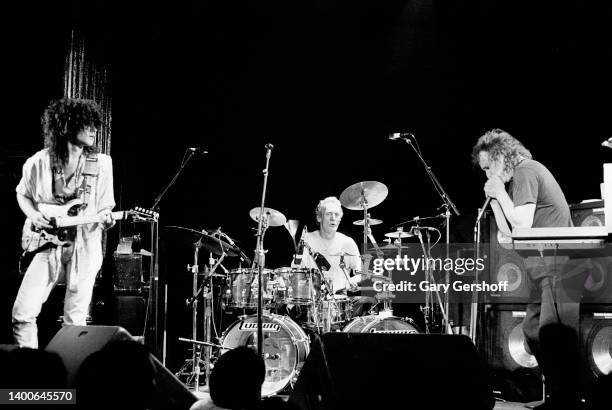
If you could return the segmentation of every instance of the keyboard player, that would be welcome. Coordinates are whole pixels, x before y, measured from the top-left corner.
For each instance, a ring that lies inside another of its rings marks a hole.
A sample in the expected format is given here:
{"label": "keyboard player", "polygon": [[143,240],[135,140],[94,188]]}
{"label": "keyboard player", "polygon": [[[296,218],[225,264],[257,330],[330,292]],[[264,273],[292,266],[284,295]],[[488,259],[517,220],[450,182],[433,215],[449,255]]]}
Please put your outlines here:
{"label": "keyboard player", "polygon": [[[578,340],[579,318],[579,298],[572,294],[572,289],[582,289],[582,284],[576,287],[577,275],[566,275],[572,279],[563,280],[566,273],[575,270],[563,256],[548,256],[542,255],[526,261],[528,276],[531,282],[532,296],[526,308],[523,329],[529,350],[534,354],[545,377],[547,397],[545,403],[538,407],[543,409],[554,408],[572,409],[579,408],[579,397],[575,377],[579,369]],[[493,129],[480,137],[472,151],[472,161],[486,173],[487,180],[484,186],[484,193],[492,199],[491,204],[498,228],[503,236],[510,237],[512,228],[553,227],[568,227],[572,225],[569,207],[561,187],[549,170],[542,164],[534,160],[529,150],[508,133],[500,129]]]}

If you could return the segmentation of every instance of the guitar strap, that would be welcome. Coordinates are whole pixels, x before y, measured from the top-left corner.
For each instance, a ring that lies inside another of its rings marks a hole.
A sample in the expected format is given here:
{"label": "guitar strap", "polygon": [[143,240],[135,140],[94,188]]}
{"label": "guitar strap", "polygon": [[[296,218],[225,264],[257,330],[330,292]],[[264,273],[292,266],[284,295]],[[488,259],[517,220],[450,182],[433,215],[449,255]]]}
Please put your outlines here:
{"label": "guitar strap", "polygon": [[97,153],[90,153],[86,158],[83,170],[83,183],[82,187],[83,197],[83,201],[84,209],[90,205],[91,195],[92,191],[93,191],[97,181],[99,168],[98,159]]}

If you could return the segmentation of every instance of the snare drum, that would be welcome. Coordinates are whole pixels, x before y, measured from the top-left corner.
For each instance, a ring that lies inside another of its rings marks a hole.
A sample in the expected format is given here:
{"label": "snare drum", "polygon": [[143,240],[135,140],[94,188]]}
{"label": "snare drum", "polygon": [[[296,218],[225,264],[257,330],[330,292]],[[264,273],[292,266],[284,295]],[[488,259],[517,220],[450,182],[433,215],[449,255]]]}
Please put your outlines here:
{"label": "snare drum", "polygon": [[[289,383],[295,380],[310,350],[308,337],[302,329],[289,317],[272,314],[263,314],[262,319],[263,341],[262,350],[264,354],[266,373],[262,389],[262,397],[269,396],[277,393],[284,389]],[[221,343],[223,347],[222,354],[230,348],[235,348],[241,346],[246,346],[257,349],[257,315],[251,315],[234,322],[223,335]],[[238,373],[236,377],[241,377]]]}
{"label": "snare drum", "polygon": [[285,267],[274,270],[276,277],[281,277],[286,288],[285,290],[279,289],[282,295],[277,302],[297,305],[308,304],[319,300],[321,295],[321,272],[315,269],[301,268],[289,268]]}
{"label": "snare drum", "polygon": [[[231,285],[231,300],[228,305],[233,308],[257,308],[258,302],[258,288],[257,283],[258,269],[250,268],[244,268],[242,269],[235,269],[230,271]],[[262,279],[263,300],[264,304],[270,303],[272,296],[267,290],[268,282],[273,272],[271,269],[263,269],[262,274]]]}
{"label": "snare drum", "polygon": [[376,333],[399,334],[411,334],[422,333],[411,319],[404,319],[392,316],[376,315],[370,315],[368,316],[362,316],[354,318],[342,331],[344,332],[361,333]]}
{"label": "snare drum", "polygon": [[348,322],[352,317],[353,300],[344,295],[335,295],[334,299],[329,298],[319,301],[316,305],[316,309],[315,311],[314,306],[309,308],[308,322],[304,324],[305,327],[312,328],[322,327],[324,332],[328,332],[332,330],[338,330]]}

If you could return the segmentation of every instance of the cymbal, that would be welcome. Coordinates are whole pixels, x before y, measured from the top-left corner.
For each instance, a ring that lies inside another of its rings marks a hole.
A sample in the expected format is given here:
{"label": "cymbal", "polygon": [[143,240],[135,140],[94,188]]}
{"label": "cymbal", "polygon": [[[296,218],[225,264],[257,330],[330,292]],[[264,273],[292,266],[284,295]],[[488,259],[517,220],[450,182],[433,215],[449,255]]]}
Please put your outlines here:
{"label": "cymbal", "polygon": [[367,204],[367,208],[371,208],[379,204],[384,201],[388,194],[388,188],[382,183],[375,181],[363,181],[352,185],[345,189],[340,196],[340,203],[346,208],[352,210],[362,210]]}
{"label": "cymbal", "polygon": [[204,230],[200,231],[186,227],[176,226],[165,226],[165,228],[169,228],[175,232],[178,232],[190,237],[190,240],[196,243],[200,240],[201,246],[212,252],[214,254],[218,256],[225,252],[227,256],[232,257],[238,256],[242,253],[239,248],[230,244],[222,239],[216,237],[209,234]]}
{"label": "cymbal", "polygon": [[[370,227],[371,226],[382,224],[383,221],[379,219],[376,219],[370,218],[369,223]],[[354,221],[353,224],[356,225],[363,226],[364,224],[364,220],[362,219],[356,221]]]}
{"label": "cymbal", "polygon": [[421,221],[426,221],[443,219],[446,217],[442,214],[439,215],[426,217],[421,217],[417,216],[409,220],[407,220],[393,226],[391,227],[394,228],[407,224],[413,223],[417,223]]}
{"label": "cymbal", "polygon": [[[286,217],[280,212],[271,208],[264,207],[264,212],[268,217],[268,227],[274,227],[283,226],[287,221]],[[259,222],[259,218],[261,209],[260,207],[252,208],[249,214],[254,221]]]}
{"label": "cymbal", "polygon": [[411,233],[399,231],[394,231],[396,232],[385,233],[385,237],[392,238],[406,238],[414,236]]}

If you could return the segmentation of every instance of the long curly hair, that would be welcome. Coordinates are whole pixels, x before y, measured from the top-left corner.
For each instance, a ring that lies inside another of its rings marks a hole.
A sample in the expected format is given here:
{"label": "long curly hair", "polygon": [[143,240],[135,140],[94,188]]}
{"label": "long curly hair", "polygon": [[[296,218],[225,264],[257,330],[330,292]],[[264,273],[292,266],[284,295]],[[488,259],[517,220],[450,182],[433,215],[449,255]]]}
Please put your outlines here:
{"label": "long curly hair", "polygon": [[[62,165],[66,163],[68,159],[68,142],[74,142],[77,136],[85,127],[92,126],[99,129],[102,123],[102,115],[100,107],[93,100],[81,99],[73,99],[64,98],[50,102],[45,110],[41,118],[41,122],[45,148],[49,149],[53,165]],[[96,152],[96,147],[84,147],[85,154]]]}
{"label": "long curly hair", "polygon": [[515,167],[524,159],[532,159],[531,153],[520,141],[513,137],[506,131],[497,128],[487,132],[479,138],[472,150],[472,161],[477,166],[479,162],[479,153],[483,151],[487,152],[489,156],[492,160],[497,160],[502,154],[504,157],[504,171],[511,175]]}

